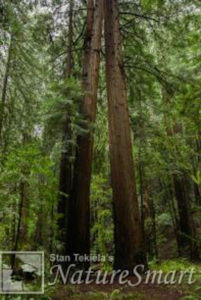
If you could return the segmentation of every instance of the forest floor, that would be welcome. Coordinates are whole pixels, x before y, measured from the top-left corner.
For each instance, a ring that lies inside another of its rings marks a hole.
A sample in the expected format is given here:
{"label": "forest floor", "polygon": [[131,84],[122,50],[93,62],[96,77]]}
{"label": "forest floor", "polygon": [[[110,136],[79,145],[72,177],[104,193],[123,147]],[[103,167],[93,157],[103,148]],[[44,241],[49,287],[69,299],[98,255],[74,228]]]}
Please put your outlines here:
{"label": "forest floor", "polygon": [[105,285],[101,285],[91,284],[87,285],[85,284],[77,285],[73,285],[59,286],[50,297],[54,300],[105,300],[145,300],[188,300],[192,299],[195,300],[201,300],[201,286],[200,288],[201,281],[195,285],[181,284],[183,285],[171,285],[145,284],[140,284],[139,286],[133,287],[126,285],[120,285],[117,283]]}
{"label": "forest floor", "polygon": [[[145,282],[145,276],[142,277],[142,283],[134,287],[127,284],[121,286],[118,282],[118,278],[113,284],[105,284],[99,285],[94,283],[88,284],[73,285],[71,284],[64,285],[60,285],[54,288],[51,293],[51,299],[54,300],[120,300],[191,300],[201,300],[201,264],[192,264],[187,262],[179,261],[170,261],[168,262],[164,262],[159,265],[154,265],[150,268],[153,270],[162,270],[167,274],[171,270],[175,270],[179,272],[182,270],[188,270],[192,268],[194,269],[195,274],[193,278],[195,282],[193,284],[189,284],[189,278],[184,278],[181,283],[176,283],[171,285],[154,283],[153,285],[150,281],[147,285]],[[134,276],[127,279],[134,283],[135,281]]]}
{"label": "forest floor", "polygon": [[[190,299],[198,299],[196,298],[192,298],[192,294],[191,292],[176,288],[177,287],[158,286],[150,284],[151,285],[141,285],[136,287],[120,286],[116,284],[111,285],[99,285],[101,286],[93,285],[81,285],[78,287],[73,286],[68,286],[61,288],[61,287],[56,291],[52,297],[53,300],[105,300],[132,300],[130,299],[139,300],[168,300],[189,299],[185,296],[190,296],[189,300]],[[201,293],[200,298],[201,300]]]}

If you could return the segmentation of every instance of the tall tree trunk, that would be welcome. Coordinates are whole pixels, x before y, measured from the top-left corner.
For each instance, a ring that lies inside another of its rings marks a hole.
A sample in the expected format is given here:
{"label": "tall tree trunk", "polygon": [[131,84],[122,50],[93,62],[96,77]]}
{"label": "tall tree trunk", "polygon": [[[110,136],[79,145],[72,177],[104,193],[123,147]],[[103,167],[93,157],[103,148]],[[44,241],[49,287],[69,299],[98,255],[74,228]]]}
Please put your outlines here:
{"label": "tall tree trunk", "polygon": [[114,0],[109,1],[105,0],[105,33],[106,55],[106,68],[107,86],[109,113],[109,129],[110,147],[111,169],[113,196],[115,231],[115,256],[114,269],[127,269],[131,272],[138,263],[146,264],[145,248],[143,243],[142,230],[140,222],[140,215],[137,198],[135,178],[132,152],[132,148],[130,131],[126,89],[121,51],[121,45],[119,24],[118,1]]}
{"label": "tall tree trunk", "polygon": [[8,84],[9,76],[11,62],[12,48],[12,36],[10,42],[10,43],[8,51],[7,61],[6,63],[5,72],[3,80],[2,92],[1,96],[0,111],[0,148],[2,145],[2,136],[4,116],[7,93]]}
{"label": "tall tree trunk", "polygon": [[[63,244],[63,252],[66,252],[67,246],[66,235],[67,233],[68,221],[69,199],[71,191],[72,185],[72,167],[71,162],[72,150],[69,141],[72,136],[71,132],[70,115],[69,107],[66,108],[63,114],[62,137],[62,149],[60,161],[59,189],[59,199],[57,212],[60,214],[58,221],[59,235],[59,239]],[[65,77],[70,78],[72,71],[73,49],[73,14],[74,0],[70,0],[69,18],[68,39],[68,43],[67,56]]]}
{"label": "tall tree trunk", "polygon": [[[86,134],[80,134],[77,139],[77,151],[74,169],[74,177],[71,207],[69,216],[71,219],[70,231],[68,237],[71,246],[70,250],[71,254],[76,253],[89,255],[90,251],[90,219],[89,215],[90,207],[89,203],[90,193],[90,185],[92,168],[93,146],[93,128],[95,120],[96,112],[97,95],[100,59],[103,13],[103,0],[96,0],[95,7],[93,0],[88,0],[87,25],[87,29],[85,37],[83,69],[83,80],[82,87],[84,96],[81,111],[86,122]],[[89,264],[86,262],[82,265],[86,270]]]}

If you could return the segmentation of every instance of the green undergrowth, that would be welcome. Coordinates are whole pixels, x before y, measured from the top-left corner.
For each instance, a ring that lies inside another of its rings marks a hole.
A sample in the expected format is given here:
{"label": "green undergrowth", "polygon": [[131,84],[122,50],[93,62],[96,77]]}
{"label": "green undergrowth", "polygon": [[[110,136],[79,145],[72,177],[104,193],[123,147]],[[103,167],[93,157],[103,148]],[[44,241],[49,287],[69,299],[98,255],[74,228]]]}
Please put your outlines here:
{"label": "green undergrowth", "polygon": [[152,262],[149,265],[149,266],[151,270],[161,270],[165,273],[167,273],[175,270],[179,273],[181,271],[188,271],[193,270],[193,277],[192,277],[194,282],[191,284],[189,284],[187,278],[185,277],[181,284],[177,284],[170,286],[173,288],[180,289],[186,295],[178,299],[183,300],[200,300],[201,298],[201,266],[200,262],[199,264],[192,263],[185,259],[179,259],[177,260],[169,260],[161,262],[162,263]]}
{"label": "green undergrowth", "polygon": [[[149,289],[147,286],[136,287],[132,289],[126,289],[126,294],[123,286],[117,286],[112,292],[112,287],[104,287],[100,288],[95,286],[87,288],[74,285],[67,285],[65,286],[57,285],[53,287],[46,287],[44,295],[32,296],[22,296],[0,297],[0,300],[9,300],[7,299],[16,300],[56,300],[60,299],[65,300],[133,300],[160,300],[160,292],[156,297],[154,292],[151,295]],[[160,262],[150,262],[149,266],[150,270],[163,271],[164,274],[174,271],[178,272],[183,271],[193,270],[193,278],[195,282],[192,284],[188,284],[188,280],[184,277],[184,279],[181,284],[177,283],[173,285],[164,285],[160,286],[161,292],[161,299],[166,299],[165,296],[166,294],[168,300],[168,291],[171,289],[173,293],[179,290],[181,293],[180,297],[176,298],[175,296],[174,300],[178,299],[181,300],[201,300],[201,264],[194,264],[184,259],[179,259],[177,260],[172,260]],[[157,292],[157,285],[158,284],[154,285]]]}

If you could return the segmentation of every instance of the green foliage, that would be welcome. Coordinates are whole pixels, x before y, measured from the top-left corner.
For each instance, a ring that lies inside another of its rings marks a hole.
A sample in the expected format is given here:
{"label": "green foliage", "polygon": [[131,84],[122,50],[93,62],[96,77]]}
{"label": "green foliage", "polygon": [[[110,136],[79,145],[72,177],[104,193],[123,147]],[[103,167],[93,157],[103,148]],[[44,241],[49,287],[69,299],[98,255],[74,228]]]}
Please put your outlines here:
{"label": "green foliage", "polygon": [[179,271],[188,269],[192,267],[195,267],[195,265],[191,264],[188,260],[183,258],[184,259],[171,260],[167,260],[160,263],[150,262],[150,268],[154,270],[161,270],[165,273],[167,273],[171,271],[172,270]]}
{"label": "green foliage", "polygon": [[[26,183],[29,187],[29,207],[28,230],[28,236],[31,238],[35,234],[38,214],[41,210],[45,212],[44,217],[47,223],[51,222],[48,217],[49,211],[56,202],[57,198],[57,180],[54,175],[54,164],[48,157],[43,155],[37,144],[32,143],[22,147],[14,149],[7,158],[6,162],[1,168],[0,182],[1,190],[0,196],[3,207],[2,215],[4,216],[3,221],[5,225],[3,236],[1,241],[7,240],[6,232],[6,228],[8,229],[10,223],[12,223],[14,218],[18,219],[18,210],[17,208],[20,204],[21,199],[20,186],[22,182]],[[5,248],[5,249],[9,247],[8,243]],[[46,229],[46,235],[49,234]]]}
{"label": "green foliage", "polygon": [[100,175],[94,175],[92,180],[91,191],[91,198],[90,196],[91,204],[91,233],[93,244],[92,252],[103,255],[107,256],[109,254],[113,254],[113,222],[112,215],[111,198],[112,194],[111,193],[111,189],[108,184],[108,180]]}
{"label": "green foliage", "polygon": [[199,170],[198,169],[195,175],[191,175],[192,180],[199,186],[201,186],[201,171]]}
{"label": "green foliage", "polygon": [[[22,183],[27,185],[28,211],[27,223],[28,228],[26,248],[39,249],[49,252],[55,250],[57,226],[58,184],[60,155],[67,145],[71,145],[73,150],[70,159],[74,163],[77,148],[76,137],[94,131],[94,151],[93,174],[91,185],[91,237],[92,253],[105,255],[114,253],[113,237],[114,231],[113,224],[111,178],[110,168],[105,68],[101,65],[96,124],[93,128],[89,127],[81,112],[83,95],[81,86],[82,78],[82,59],[86,11],[84,1],[77,2],[74,13],[72,77],[65,79],[67,49],[69,1],[19,1],[0,0],[0,82],[1,90],[4,83],[9,49],[11,53],[5,108],[0,102],[0,117],[3,121],[0,148],[0,233],[1,250],[11,250],[19,219],[19,208],[22,195],[21,188]],[[134,134],[133,141],[133,152],[138,195],[144,198],[145,214],[145,230],[147,247],[153,248],[152,237],[156,234],[159,258],[174,258],[178,255],[175,234],[175,223],[178,218],[178,209],[173,181],[174,176],[185,177],[188,183],[187,196],[197,231],[197,240],[200,240],[201,230],[200,218],[201,214],[201,175],[200,171],[201,152],[201,116],[200,85],[201,81],[200,66],[201,55],[200,44],[201,40],[200,29],[200,1],[186,1],[142,0],[140,1],[120,1],[120,19],[126,81],[128,89],[128,104],[131,127]],[[130,295],[117,290],[110,293],[99,293],[83,294],[84,299],[145,299],[143,295],[137,293]],[[150,267],[167,272],[172,269],[180,271],[192,266],[185,260],[169,260],[159,264],[151,262]],[[64,117],[69,118],[71,134],[64,143],[62,140],[62,129]],[[199,286],[189,295],[187,299],[198,299]],[[79,299],[80,294],[72,297]],[[104,264],[103,268],[111,267]],[[198,189],[196,196],[195,185]],[[102,60],[104,64],[104,54]]]}

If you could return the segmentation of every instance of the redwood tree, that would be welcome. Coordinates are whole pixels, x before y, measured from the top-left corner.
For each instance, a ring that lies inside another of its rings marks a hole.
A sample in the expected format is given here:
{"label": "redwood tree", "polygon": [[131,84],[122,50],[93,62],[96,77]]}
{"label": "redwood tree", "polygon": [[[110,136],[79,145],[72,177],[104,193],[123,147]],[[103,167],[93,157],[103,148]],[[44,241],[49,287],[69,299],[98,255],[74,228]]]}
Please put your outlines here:
{"label": "redwood tree", "polygon": [[106,71],[109,115],[109,131],[110,147],[111,169],[113,196],[115,235],[115,261],[114,265],[115,269],[125,269],[132,271],[133,267],[140,263],[146,264],[142,233],[138,203],[136,191],[135,175],[132,154],[132,147],[130,131],[126,88],[121,49],[120,29],[118,7],[118,0],[113,0],[109,1],[105,0],[105,34],[106,56]]}
{"label": "redwood tree", "polygon": [[[89,214],[90,206],[89,202],[90,194],[90,185],[92,168],[93,146],[93,128],[95,120],[98,84],[100,57],[102,29],[103,13],[103,0],[96,0],[95,5],[93,0],[89,0],[87,7],[87,23],[85,36],[84,49],[83,74],[82,84],[83,96],[83,100],[81,110],[86,126],[86,134],[80,134],[77,139],[77,151],[74,169],[73,191],[71,197],[71,206],[69,212],[69,216],[70,222],[68,236],[69,245],[71,254],[76,253],[89,255],[90,251],[90,229]],[[88,263],[85,263],[83,267],[88,269]]]}

